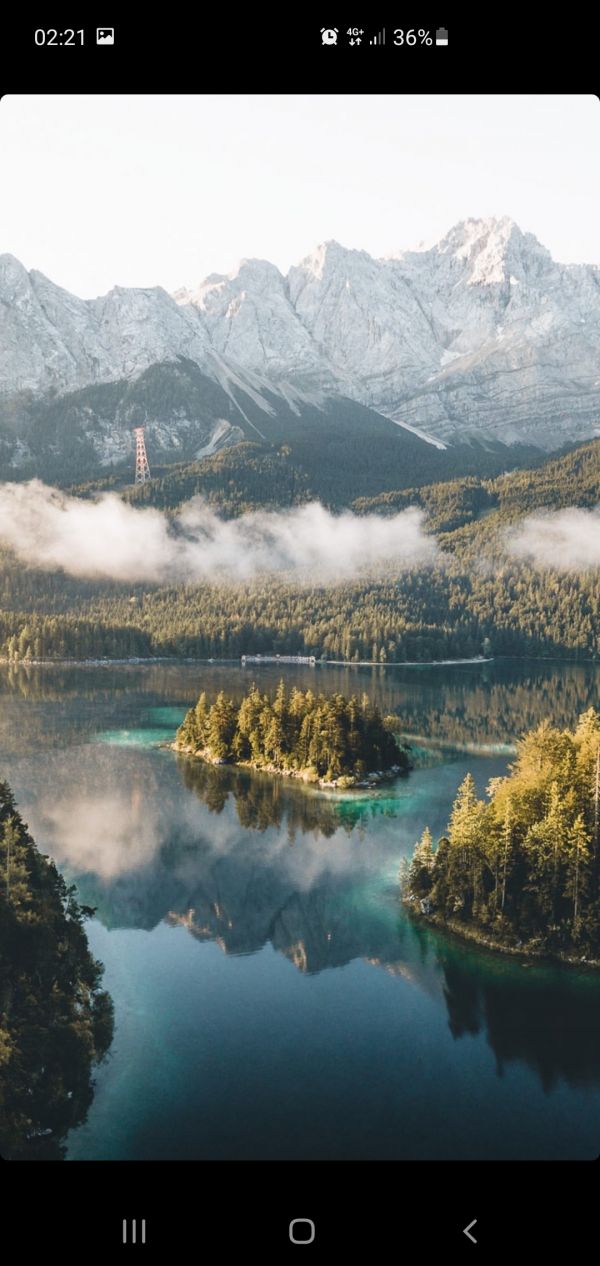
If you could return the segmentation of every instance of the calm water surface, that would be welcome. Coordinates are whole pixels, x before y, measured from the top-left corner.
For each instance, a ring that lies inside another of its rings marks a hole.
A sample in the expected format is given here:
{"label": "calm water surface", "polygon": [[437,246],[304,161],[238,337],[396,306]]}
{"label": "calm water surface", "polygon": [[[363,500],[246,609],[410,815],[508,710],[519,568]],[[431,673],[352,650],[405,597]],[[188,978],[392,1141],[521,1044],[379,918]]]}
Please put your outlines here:
{"label": "calm water surface", "polygon": [[375,794],[336,797],[247,771],[203,767],[161,748],[201,689],[243,691],[254,676],[263,687],[276,685],[277,669],[243,670],[236,665],[174,665],[3,669],[0,679],[0,747],[2,766],[41,850],[50,854],[97,914],[86,926],[93,951],[103,961],[116,1012],[115,1039],[109,1058],[96,1074],[96,1094],[85,1124],[69,1136],[68,1158],[313,1158],[592,1157],[600,1153],[600,976],[485,954],[410,923],[398,902],[397,868],[427,823],[435,834],[445,830],[454,793],[468,769],[483,792],[489,779],[505,771],[516,735],[546,716],[566,725],[599,699],[600,672],[591,666],[504,662],[488,665],[414,669],[286,669],[287,681],[329,690],[368,691],[386,711],[400,715],[419,762],[413,773]]}

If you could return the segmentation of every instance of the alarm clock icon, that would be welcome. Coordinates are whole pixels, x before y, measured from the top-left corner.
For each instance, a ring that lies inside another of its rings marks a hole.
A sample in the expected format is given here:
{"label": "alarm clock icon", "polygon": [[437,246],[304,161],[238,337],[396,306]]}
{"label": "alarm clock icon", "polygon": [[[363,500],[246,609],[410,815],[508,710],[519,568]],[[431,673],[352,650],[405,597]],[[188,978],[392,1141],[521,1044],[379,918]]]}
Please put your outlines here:
{"label": "alarm clock icon", "polygon": [[323,45],[333,45],[337,44],[338,28],[332,29],[321,28],[322,40]]}

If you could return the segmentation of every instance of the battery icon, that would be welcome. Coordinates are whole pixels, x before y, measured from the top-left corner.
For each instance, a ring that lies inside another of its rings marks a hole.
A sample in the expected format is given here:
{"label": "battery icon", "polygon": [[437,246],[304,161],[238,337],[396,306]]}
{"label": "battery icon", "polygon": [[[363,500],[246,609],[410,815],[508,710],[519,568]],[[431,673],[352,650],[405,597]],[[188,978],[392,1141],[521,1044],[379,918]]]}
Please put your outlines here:
{"label": "battery icon", "polygon": [[448,46],[448,30],[444,28],[436,29],[436,36],[435,41],[436,45]]}

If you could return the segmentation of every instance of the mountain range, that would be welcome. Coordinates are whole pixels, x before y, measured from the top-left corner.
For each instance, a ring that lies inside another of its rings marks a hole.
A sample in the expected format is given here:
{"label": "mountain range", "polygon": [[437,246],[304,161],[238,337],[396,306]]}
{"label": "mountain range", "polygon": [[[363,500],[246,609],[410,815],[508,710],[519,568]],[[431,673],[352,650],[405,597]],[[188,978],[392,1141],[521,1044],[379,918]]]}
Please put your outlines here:
{"label": "mountain range", "polygon": [[314,445],[327,436],[342,445],[347,431],[375,441],[382,436],[409,460],[424,461],[449,448],[517,446],[549,451],[600,433],[600,266],[558,264],[536,238],[507,218],[461,221],[436,245],[379,259],[328,241],[284,276],[271,262],[245,259],[230,276],[212,274],[194,290],[114,289],[102,298],[82,301],[8,255],[0,256],[0,464],[4,477],[52,473],[53,464],[81,475],[131,460],[131,426],[145,424],[151,462],[200,458],[243,439],[279,444],[309,434]]}

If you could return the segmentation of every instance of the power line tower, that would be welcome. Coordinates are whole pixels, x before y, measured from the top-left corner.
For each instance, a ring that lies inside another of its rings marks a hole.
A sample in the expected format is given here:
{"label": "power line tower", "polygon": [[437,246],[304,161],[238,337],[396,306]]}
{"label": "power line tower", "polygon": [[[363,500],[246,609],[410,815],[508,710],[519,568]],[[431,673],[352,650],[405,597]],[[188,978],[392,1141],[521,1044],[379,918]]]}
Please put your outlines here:
{"label": "power line tower", "polygon": [[150,470],[146,450],[144,436],[144,427],[135,427],[134,431],[136,447],[135,484],[145,483],[150,477]]}

